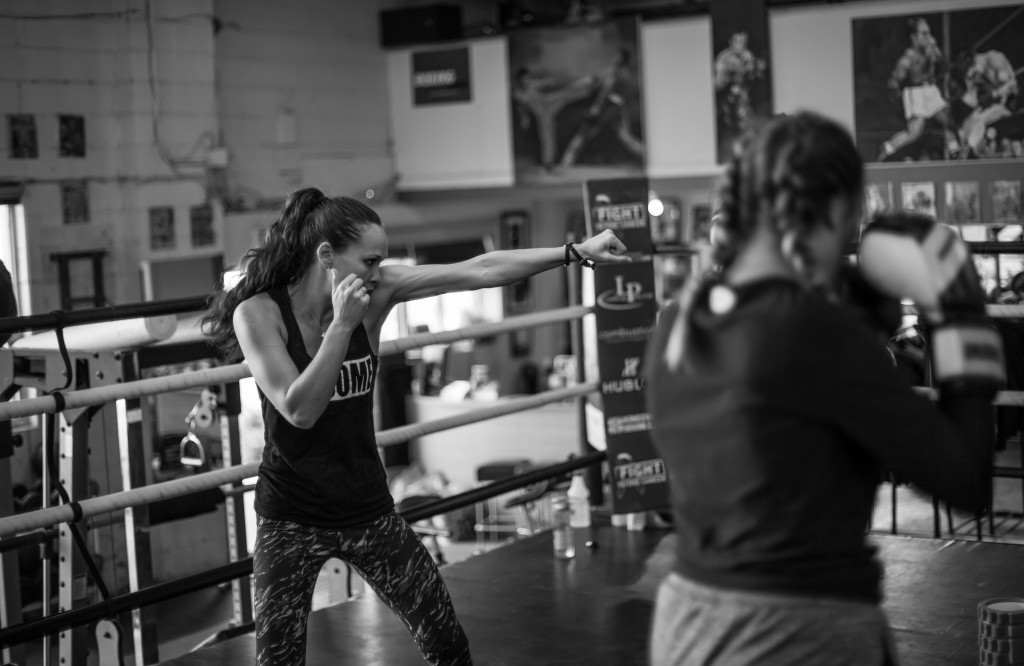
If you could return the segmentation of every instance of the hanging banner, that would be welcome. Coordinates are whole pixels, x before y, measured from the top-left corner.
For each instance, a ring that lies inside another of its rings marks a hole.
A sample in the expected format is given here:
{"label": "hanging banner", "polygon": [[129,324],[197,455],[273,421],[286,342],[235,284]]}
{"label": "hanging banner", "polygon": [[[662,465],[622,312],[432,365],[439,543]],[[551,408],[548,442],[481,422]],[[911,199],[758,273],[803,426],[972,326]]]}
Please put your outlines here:
{"label": "hanging banner", "polygon": [[412,76],[413,98],[415,106],[471,101],[471,90],[468,46],[449,50],[416,52],[412,52]]}
{"label": "hanging banner", "polygon": [[646,346],[655,326],[657,309],[650,228],[647,210],[648,182],[643,178],[585,181],[584,188],[588,234],[593,235],[611,228],[635,258],[632,263],[600,265],[594,273],[596,344],[608,461],[612,475],[612,511],[617,514],[664,508],[670,502],[664,462],[657,455],[650,437],[651,421],[645,402],[642,363]]}
{"label": "hanging banner", "polygon": [[717,140],[717,162],[724,163],[731,157],[733,142],[758,119],[767,118],[772,112],[772,93],[769,63],[769,39],[766,0],[712,0],[710,8],[712,26],[713,74],[715,93]]}

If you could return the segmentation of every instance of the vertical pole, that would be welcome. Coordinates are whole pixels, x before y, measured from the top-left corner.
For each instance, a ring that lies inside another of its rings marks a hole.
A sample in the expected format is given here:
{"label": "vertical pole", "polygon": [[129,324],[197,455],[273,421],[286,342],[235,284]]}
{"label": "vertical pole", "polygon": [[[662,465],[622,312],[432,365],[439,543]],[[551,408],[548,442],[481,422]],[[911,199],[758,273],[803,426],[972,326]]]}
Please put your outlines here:
{"label": "vertical pole", "polygon": [[[224,391],[218,405],[221,430],[221,440],[223,464],[225,469],[241,464],[240,432],[238,425],[238,416],[241,410],[239,383],[233,382],[223,386]],[[245,499],[243,494],[231,494],[226,498],[225,507],[229,562],[236,562],[248,555],[245,508]],[[234,578],[232,584],[233,626],[240,626],[254,621],[252,590],[250,577]],[[222,486],[225,491],[235,488],[240,488],[244,484],[240,481]]]}
{"label": "vertical pole", "polygon": [[[22,623],[22,604],[20,584],[20,575],[17,550],[0,554],[0,626],[8,627]],[[12,487],[12,473],[11,458],[13,454],[13,438],[10,421],[0,422],[0,479],[6,480],[6,485],[0,482],[0,487]],[[22,645],[15,646],[4,646],[0,654],[0,660],[4,663],[24,663],[25,651]],[[14,514],[13,494],[3,491],[0,495],[0,517],[10,516]]]}
{"label": "vertical pole", "polygon": [[[88,419],[82,412],[70,423],[64,413],[52,416],[44,416],[53,426],[57,424],[59,441],[58,480],[64,487],[70,500],[74,502],[88,498]],[[88,575],[83,555],[77,548],[69,525],[63,523],[58,527],[59,583],[58,596],[60,613],[88,604]],[[78,626],[59,632],[59,664],[81,664],[86,662],[88,646],[88,631],[86,626]],[[84,534],[85,524],[80,522],[77,526]],[[49,440],[44,440],[45,447]]]}
{"label": "vertical pole", "polygon": [[[139,399],[121,400],[116,401],[117,436],[123,491],[146,485],[145,472],[145,457],[142,451],[142,432],[143,412]],[[143,505],[124,509],[124,521],[126,556],[130,592],[135,592],[154,584],[149,527],[149,506]],[[134,662],[139,666],[156,663],[159,659],[155,608],[136,608],[131,611],[132,639]]]}

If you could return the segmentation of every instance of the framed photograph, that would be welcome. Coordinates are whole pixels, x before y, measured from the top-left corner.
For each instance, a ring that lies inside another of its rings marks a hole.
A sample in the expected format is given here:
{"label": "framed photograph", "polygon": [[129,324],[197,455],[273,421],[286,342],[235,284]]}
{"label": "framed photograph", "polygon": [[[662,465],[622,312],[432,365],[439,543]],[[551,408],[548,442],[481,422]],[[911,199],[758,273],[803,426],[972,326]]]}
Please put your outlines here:
{"label": "framed photograph", "polygon": [[[1016,100],[1020,79],[1020,67],[1024,59],[1024,15],[1018,2],[1003,6],[873,17],[852,20],[854,123],[858,148],[864,161],[893,162],[1020,158],[1021,118]],[[1016,79],[1018,86],[1005,86],[1006,82]]]}
{"label": "framed photograph", "polygon": [[173,250],[176,246],[174,218],[174,208],[168,207],[153,207],[149,209],[150,246],[150,250]]}
{"label": "framed photograph", "polygon": [[692,205],[692,218],[693,240],[698,241],[708,241],[710,237],[710,230],[712,213],[710,204],[702,203]]}
{"label": "framed photograph", "polygon": [[61,181],[61,191],[63,215],[63,220],[66,225],[85,223],[89,222],[89,211],[88,182],[84,180]]}
{"label": "framed photograph", "polygon": [[85,120],[83,116],[77,115],[59,115],[58,120],[59,138],[59,157],[85,157],[86,151]]}
{"label": "framed photograph", "polygon": [[29,159],[38,157],[38,142],[36,125],[34,115],[28,114],[14,114],[8,116],[9,156],[13,159]]}
{"label": "framed photograph", "polygon": [[1021,185],[1019,181],[991,181],[992,219],[992,224],[1012,224],[1021,222]]}
{"label": "framed photograph", "polygon": [[508,39],[513,157],[517,184],[576,183],[591,179],[639,176],[644,173],[645,155],[638,21],[633,17],[616,20],[574,25],[540,26],[510,32]]}
{"label": "framed photograph", "polygon": [[654,215],[650,206],[648,211],[650,223],[651,237],[653,245],[678,245],[689,241],[684,228],[681,202],[677,199],[660,197],[661,207],[654,207],[655,211],[660,210],[660,214]]}
{"label": "framed photograph", "polygon": [[959,182],[945,182],[945,221],[949,224],[961,225],[978,223],[980,218],[979,207],[979,187],[977,182],[963,181]]}
{"label": "framed photograph", "polygon": [[191,241],[192,247],[204,247],[213,246],[216,242],[214,229],[213,212],[212,207],[207,204],[197,206],[190,207],[190,221]]}
{"label": "framed photograph", "polygon": [[903,210],[918,212],[933,216],[936,216],[935,194],[935,184],[932,182],[906,182],[901,185],[902,201],[902,206]]}
{"label": "framed photograph", "polygon": [[891,182],[883,182],[881,183],[868,183],[865,188],[865,214],[868,219],[879,213],[890,211],[894,209],[893,188]]}

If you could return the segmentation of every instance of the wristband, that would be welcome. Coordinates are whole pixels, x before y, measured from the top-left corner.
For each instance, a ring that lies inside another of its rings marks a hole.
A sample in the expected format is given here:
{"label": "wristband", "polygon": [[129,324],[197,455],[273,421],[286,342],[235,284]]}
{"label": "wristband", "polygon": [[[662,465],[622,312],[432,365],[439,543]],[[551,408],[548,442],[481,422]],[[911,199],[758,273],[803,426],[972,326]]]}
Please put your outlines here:
{"label": "wristband", "polygon": [[1006,380],[1006,373],[1002,339],[998,331],[989,325],[982,323],[955,322],[937,327],[931,333],[933,377],[937,385],[959,380],[976,380],[986,384],[1004,385]]}
{"label": "wristband", "polygon": [[[572,243],[565,243],[565,251],[564,266],[568,266],[574,259],[578,262],[581,267],[589,268],[593,270],[595,267],[595,263],[589,259],[585,259],[575,248]],[[571,252],[573,258],[569,257]]]}

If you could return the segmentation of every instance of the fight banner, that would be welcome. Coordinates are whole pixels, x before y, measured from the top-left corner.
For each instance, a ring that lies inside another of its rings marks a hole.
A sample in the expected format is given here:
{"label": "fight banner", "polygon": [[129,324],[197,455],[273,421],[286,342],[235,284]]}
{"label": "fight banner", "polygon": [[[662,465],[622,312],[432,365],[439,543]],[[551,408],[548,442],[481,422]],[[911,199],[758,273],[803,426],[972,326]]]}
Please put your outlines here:
{"label": "fight banner", "polygon": [[600,379],[606,445],[611,475],[612,512],[618,514],[667,507],[669,498],[665,465],[656,453],[650,438],[651,420],[645,402],[641,365],[647,343],[654,329],[657,309],[650,229],[647,211],[648,182],[643,178],[588,181],[584,182],[588,235],[594,235],[610,228],[625,244],[634,261],[626,264],[606,264],[598,267],[593,277],[596,329],[596,349]]}
{"label": "fight banner", "polygon": [[434,104],[470,101],[471,97],[469,54],[468,46],[455,49],[440,51],[412,52],[412,81],[414,105],[419,106]]}

